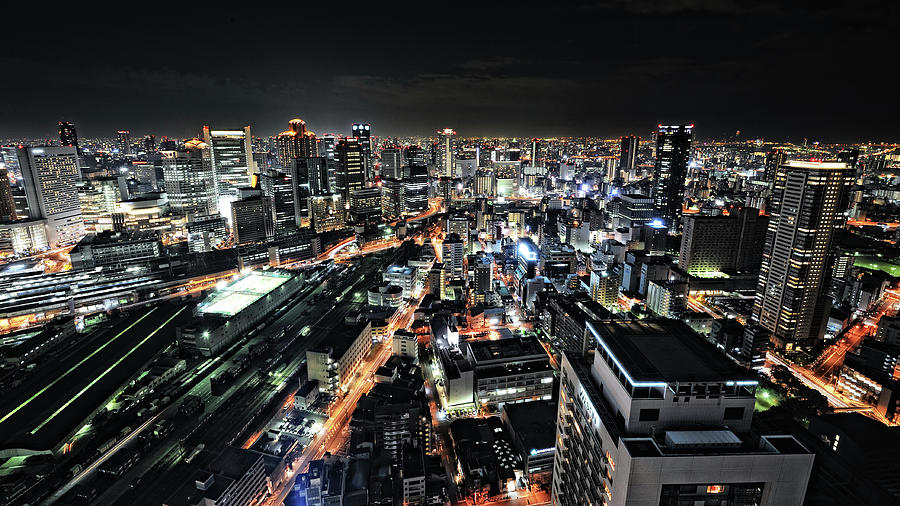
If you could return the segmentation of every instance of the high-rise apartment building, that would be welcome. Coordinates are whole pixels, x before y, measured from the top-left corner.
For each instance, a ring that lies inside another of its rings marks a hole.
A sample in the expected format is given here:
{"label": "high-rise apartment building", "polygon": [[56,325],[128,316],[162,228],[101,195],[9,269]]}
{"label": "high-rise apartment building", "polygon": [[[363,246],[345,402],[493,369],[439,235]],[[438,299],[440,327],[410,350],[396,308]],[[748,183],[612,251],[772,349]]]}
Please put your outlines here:
{"label": "high-rise apartment building", "polygon": [[238,199],[240,189],[251,186],[252,175],[256,172],[252,156],[251,134],[249,125],[241,129],[218,130],[203,126],[203,141],[207,144],[214,174],[214,178],[219,211],[225,216],[230,217],[230,203]]}
{"label": "high-rise apartment building", "polygon": [[442,177],[455,177],[456,137],[456,132],[451,128],[444,128],[438,132],[439,136],[436,159],[437,171],[438,175]]}
{"label": "high-rise apartment building", "polygon": [[617,171],[615,178],[619,178],[627,180],[631,180],[636,177],[637,155],[640,141],[640,137],[632,136],[622,136],[620,143],[620,157]]}
{"label": "high-rise apartment building", "polygon": [[59,136],[61,145],[65,147],[74,147],[77,153],[79,147],[78,144],[78,139],[75,125],[69,122],[59,122],[58,127]]}
{"label": "high-rise apartment building", "polygon": [[830,272],[830,252],[834,229],[841,225],[855,171],[844,162],[802,161],[788,161],[780,166],[775,174],[769,221],[763,253],[753,315],[754,322],[771,331],[775,346],[786,348],[811,346],[824,335],[828,309],[826,293]]}
{"label": "high-rise apartment building", "polygon": [[84,236],[84,227],[77,189],[80,177],[75,147],[26,147],[18,148],[18,162],[24,181],[24,186],[30,219],[46,219],[45,225],[47,242],[52,247],[76,243]]}
{"label": "high-rise apartment building", "polygon": [[764,435],[751,431],[757,376],[735,364],[679,320],[586,322],[584,340],[597,348],[586,356],[574,351],[565,351],[562,358],[551,504],[562,506],[591,504],[617,506],[642,504],[653,505],[709,504],[774,506],[802,505],[815,456],[790,435]]}
{"label": "high-rise apartment building", "polygon": [[357,138],[341,138],[335,148],[335,153],[337,165],[336,176],[336,189],[341,195],[345,203],[349,203],[352,196],[353,191],[366,187],[366,177],[365,154]]}
{"label": "high-rise apartment building", "polygon": [[683,197],[693,135],[692,130],[694,125],[666,126],[660,124],[656,134],[656,161],[654,175],[654,217],[663,219],[670,230],[675,230],[679,227],[682,211]]}
{"label": "high-rise apartment building", "polygon": [[165,187],[171,212],[185,216],[200,216],[217,214],[218,210],[215,189],[215,180],[207,145],[198,139],[186,141],[178,150],[161,152]]}

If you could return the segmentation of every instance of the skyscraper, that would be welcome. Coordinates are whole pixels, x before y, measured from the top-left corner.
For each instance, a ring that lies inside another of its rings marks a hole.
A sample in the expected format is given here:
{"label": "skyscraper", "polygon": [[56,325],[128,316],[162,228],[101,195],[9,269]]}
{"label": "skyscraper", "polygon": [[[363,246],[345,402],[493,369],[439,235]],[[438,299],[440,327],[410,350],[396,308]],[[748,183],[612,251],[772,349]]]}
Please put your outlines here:
{"label": "skyscraper", "polygon": [[775,346],[789,349],[810,346],[823,337],[827,316],[827,299],[824,294],[827,287],[833,231],[842,221],[850,186],[854,176],[854,170],[843,162],[789,161],[780,166],[775,174],[770,214],[752,320],[772,332]]}
{"label": "skyscraper", "polygon": [[215,190],[215,180],[206,144],[197,139],[186,141],[179,149],[172,151],[162,151],[162,160],[165,188],[168,198],[169,208],[173,213],[191,217],[216,214],[218,211]]}
{"label": "skyscraper", "polygon": [[216,193],[219,211],[223,216],[230,217],[230,203],[237,200],[239,189],[251,186],[251,176],[255,171],[252,155],[250,126],[240,129],[216,130],[204,125],[203,130],[203,140],[208,147],[214,175]]}
{"label": "skyscraper", "polygon": [[630,136],[622,136],[621,141],[619,168],[616,177],[628,180],[635,178],[635,169],[637,165],[637,153],[640,141],[640,137]]}
{"label": "skyscraper", "polygon": [[338,141],[335,150],[337,166],[336,175],[336,189],[341,195],[345,203],[349,203],[352,195],[353,191],[364,188],[366,184],[365,155],[357,138],[343,138]]}
{"label": "skyscraper", "polygon": [[75,147],[77,153],[79,148],[78,145],[78,139],[75,125],[69,122],[61,122],[59,124],[59,136],[62,147]]}
{"label": "skyscraper", "polygon": [[685,186],[685,181],[690,154],[693,125],[668,126],[660,125],[657,131],[656,150],[656,161],[654,175],[654,217],[663,219],[670,230],[674,231],[679,227]]}
{"label": "skyscraper", "polygon": [[533,167],[538,166],[542,163],[541,156],[541,139],[537,138],[532,138],[531,140],[529,157],[530,159],[530,165]]}
{"label": "skyscraper", "polygon": [[307,129],[305,121],[296,117],[289,122],[289,130],[283,132],[277,135],[275,139],[277,155],[282,168],[290,168],[292,159],[302,157],[313,157],[318,156],[318,151],[317,140],[315,134]]}
{"label": "skyscraper", "polygon": [[80,175],[75,147],[62,147],[23,147],[18,149],[18,158],[23,177],[30,218],[46,220],[45,226],[47,241],[51,246],[74,244],[84,236],[84,227],[77,190]]}
{"label": "skyscraper", "polygon": [[351,128],[351,137],[357,139],[365,157],[366,171],[366,176],[367,180],[373,180],[374,161],[372,155],[372,150],[371,129],[369,124],[353,124]]}
{"label": "skyscraper", "polygon": [[296,229],[302,221],[297,219],[298,215],[304,218],[308,218],[308,192],[299,201],[295,199],[292,177],[285,173],[274,169],[260,175],[260,185],[264,197],[270,199],[274,221],[274,229],[276,234],[281,234]]}
{"label": "skyscraper", "polygon": [[118,130],[117,133],[117,142],[120,154],[131,154],[131,144],[130,131],[126,130]]}
{"label": "skyscraper", "polygon": [[428,210],[429,182],[428,168],[423,165],[411,165],[404,170],[404,175],[403,182],[404,186],[403,193],[403,207],[405,211],[411,214]]}
{"label": "skyscraper", "polygon": [[391,178],[398,179],[402,177],[401,170],[403,166],[400,147],[385,147],[381,153],[381,161],[380,174],[381,178]]}
{"label": "skyscraper", "polygon": [[455,142],[456,132],[450,128],[444,128],[438,132],[439,136],[439,140],[437,148],[437,155],[438,175],[442,177],[454,177],[455,173],[455,151],[456,147]]}

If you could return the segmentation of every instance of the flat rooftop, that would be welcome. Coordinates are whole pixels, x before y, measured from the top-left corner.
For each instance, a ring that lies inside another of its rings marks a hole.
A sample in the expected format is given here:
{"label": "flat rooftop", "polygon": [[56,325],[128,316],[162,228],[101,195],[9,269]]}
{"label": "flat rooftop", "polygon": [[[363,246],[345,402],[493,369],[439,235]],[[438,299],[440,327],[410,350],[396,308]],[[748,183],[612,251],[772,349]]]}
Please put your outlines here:
{"label": "flat rooftop", "polygon": [[488,340],[484,341],[466,341],[475,360],[476,364],[501,360],[512,360],[539,355],[546,357],[546,352],[534,336],[528,337],[514,337],[492,341]]}
{"label": "flat rooftop", "polygon": [[197,312],[201,314],[215,314],[229,317],[233,316],[273,291],[289,280],[293,275],[282,271],[252,271],[245,275],[210,294],[198,307]]}
{"label": "flat rooftop", "polygon": [[557,403],[553,401],[535,401],[524,403],[507,403],[502,408],[512,429],[513,435],[526,453],[533,454],[542,453],[543,450],[553,449],[555,445],[555,431],[554,427],[557,414]]}
{"label": "flat rooftop", "polygon": [[753,373],[735,364],[712,345],[699,336],[683,322],[677,320],[637,321],[613,321],[588,322],[588,330],[592,331],[598,343],[598,351],[605,351],[624,369],[633,381],[674,382],[710,382],[753,381],[757,379]]}

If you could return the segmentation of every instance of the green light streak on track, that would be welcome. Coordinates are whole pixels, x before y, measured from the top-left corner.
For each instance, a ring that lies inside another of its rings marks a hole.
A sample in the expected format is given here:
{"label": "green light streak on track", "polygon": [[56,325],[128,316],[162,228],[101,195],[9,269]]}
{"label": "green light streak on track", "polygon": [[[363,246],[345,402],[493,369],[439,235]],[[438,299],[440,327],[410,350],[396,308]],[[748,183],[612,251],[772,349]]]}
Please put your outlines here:
{"label": "green light streak on track", "polygon": [[30,432],[32,435],[39,431],[42,427],[48,423],[66,408],[123,361],[127,358],[160,330],[167,325],[187,308],[183,307],[132,348],[118,360],[111,365],[52,414],[43,422]]}
{"label": "green light streak on track", "polygon": [[40,390],[28,399],[0,419],[1,424],[46,391],[73,371],[102,350],[157,309],[154,308],[144,315],[115,336],[110,340],[73,366],[49,384]]}

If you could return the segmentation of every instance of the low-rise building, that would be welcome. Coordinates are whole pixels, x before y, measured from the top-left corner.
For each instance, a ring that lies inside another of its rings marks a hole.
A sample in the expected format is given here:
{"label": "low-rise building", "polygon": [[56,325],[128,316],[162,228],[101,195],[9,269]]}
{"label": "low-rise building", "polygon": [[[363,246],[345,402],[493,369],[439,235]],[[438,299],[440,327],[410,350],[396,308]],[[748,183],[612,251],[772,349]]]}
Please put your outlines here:
{"label": "low-rise building", "polygon": [[323,340],[324,346],[307,351],[308,379],[318,381],[321,391],[333,394],[346,387],[356,369],[368,353],[372,345],[371,323],[367,321],[361,323],[337,325]]}
{"label": "low-rise building", "polygon": [[154,233],[124,233],[107,231],[96,235],[92,234],[87,235],[71,250],[70,255],[73,270],[86,270],[98,267],[124,268],[148,263],[161,257],[163,248],[158,236]]}

